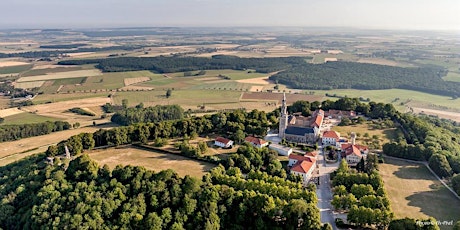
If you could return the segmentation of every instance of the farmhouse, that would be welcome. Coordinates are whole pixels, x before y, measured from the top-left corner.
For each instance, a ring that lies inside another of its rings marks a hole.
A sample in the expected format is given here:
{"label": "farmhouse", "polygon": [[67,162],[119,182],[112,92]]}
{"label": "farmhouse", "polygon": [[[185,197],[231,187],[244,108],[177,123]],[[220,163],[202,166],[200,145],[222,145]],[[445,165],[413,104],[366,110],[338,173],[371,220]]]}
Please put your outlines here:
{"label": "farmhouse", "polygon": [[292,153],[293,149],[288,147],[283,146],[278,144],[270,144],[268,147],[273,150],[277,151],[279,155],[288,156]]}
{"label": "farmhouse", "polygon": [[286,97],[284,93],[283,97],[281,109],[281,116],[279,124],[279,132],[278,136],[281,138],[284,138],[288,141],[299,143],[306,143],[313,144],[317,139],[319,135],[319,131],[323,123],[324,111],[320,110],[316,110],[311,117],[305,117],[298,115],[287,115],[287,110]]}
{"label": "farmhouse", "polygon": [[254,146],[258,148],[266,147],[268,144],[269,143],[265,141],[265,140],[251,136],[249,136],[245,138],[245,142],[251,143]]}
{"label": "farmhouse", "polygon": [[224,148],[231,148],[233,144],[233,141],[222,137],[217,137],[215,140],[214,145]]}
{"label": "farmhouse", "polygon": [[289,157],[289,161],[288,166],[290,166],[291,167],[290,172],[293,174],[301,176],[303,180],[304,185],[305,184],[309,181],[314,170],[316,166],[316,159],[313,157],[307,156],[303,156],[292,154]]}

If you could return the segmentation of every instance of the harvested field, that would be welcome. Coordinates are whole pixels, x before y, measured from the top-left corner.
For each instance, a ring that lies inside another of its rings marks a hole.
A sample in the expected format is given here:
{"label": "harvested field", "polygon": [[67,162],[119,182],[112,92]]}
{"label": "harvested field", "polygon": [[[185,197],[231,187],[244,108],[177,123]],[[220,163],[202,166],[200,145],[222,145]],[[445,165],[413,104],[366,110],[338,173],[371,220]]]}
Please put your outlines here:
{"label": "harvested field", "polygon": [[175,171],[181,176],[189,175],[200,178],[207,172],[215,166],[215,165],[209,163],[193,160],[179,155],[156,152],[152,150],[147,150],[131,147],[125,147],[123,148],[112,148],[101,150],[96,150],[89,153],[90,157],[96,161],[101,165],[107,164],[112,170],[117,164],[125,165],[142,166],[153,171],[157,172],[168,169],[171,169]]}
{"label": "harvested field", "polygon": [[29,89],[41,87],[45,82],[46,81],[34,81],[32,82],[18,82],[14,83],[14,87],[16,88]]}
{"label": "harvested field", "polygon": [[25,112],[21,110],[20,110],[17,108],[8,108],[10,109],[6,109],[0,110],[0,117],[3,118],[14,115],[19,114]]}
{"label": "harvested field", "polygon": [[134,84],[147,81],[152,80],[148,77],[137,77],[135,78],[125,78],[124,81],[125,86],[133,85]]}
{"label": "harvested field", "polygon": [[54,121],[61,120],[59,119],[53,118],[39,115],[27,112],[20,111],[23,113],[20,113],[12,115],[5,117],[4,123],[0,124],[1,125],[13,125],[28,124],[39,123],[49,121],[53,122]]}
{"label": "harvested field", "polygon": [[[52,144],[56,144],[63,140],[67,139],[74,135],[82,133],[92,133],[102,128],[103,129],[115,127],[112,125],[104,125],[106,126],[86,127],[56,132],[45,135],[27,138],[22,139],[14,141],[6,142],[2,142],[0,145],[0,166],[8,164],[14,161],[36,153],[46,151],[47,147]],[[30,152],[29,150],[35,150]]]}
{"label": "harvested field", "polygon": [[26,62],[12,61],[7,61],[5,62],[0,62],[0,67],[8,67],[15,66],[27,65],[31,64]]}
{"label": "harvested field", "polygon": [[266,85],[267,84],[273,84],[273,82],[269,80],[269,76],[265,76],[267,77],[264,77],[248,79],[237,80],[237,82],[243,83],[256,84]]}
{"label": "harvested field", "polygon": [[84,56],[87,55],[93,54],[96,52],[79,52],[77,53],[66,53],[65,55],[69,56],[70,57]]}
{"label": "harvested field", "polygon": [[[242,101],[246,100],[251,101],[277,101],[279,104],[283,98],[283,94],[281,93],[258,92],[252,92],[250,93],[244,92],[241,98]],[[320,101],[322,100],[322,96],[313,95],[297,94],[286,94],[286,99],[288,104],[292,103],[299,100],[304,100],[312,102],[313,101]]]}
{"label": "harvested field", "polygon": [[364,59],[359,59],[358,62],[361,63],[377,64],[380,65],[396,66],[400,65],[396,62],[391,60],[382,59],[378,58],[362,58]]}
{"label": "harvested field", "polygon": [[57,66],[56,64],[56,66],[49,68],[34,68],[26,72],[21,74],[22,77],[35,76],[45,75],[53,73],[61,72],[65,72],[81,70],[84,69],[80,66],[73,66],[67,67]]}
{"label": "harvested field", "polygon": [[107,103],[111,103],[111,99],[107,97],[98,97],[94,98],[82,99],[75,100],[65,101],[46,104],[36,105],[25,107],[23,109],[31,112],[35,111],[38,113],[42,113],[61,112],[65,111],[71,108],[78,107],[88,107],[101,106]]}
{"label": "harvested field", "polygon": [[73,78],[96,76],[103,74],[98,70],[80,70],[76,71],[72,71],[64,72],[52,73],[44,75],[26,77],[22,77],[17,80],[17,82],[37,81],[50,80],[60,79]]}
{"label": "harvested field", "polygon": [[258,92],[263,90],[264,86],[250,86],[252,87],[248,90],[251,92]]}
{"label": "harvested field", "polygon": [[121,88],[121,90],[128,91],[147,91],[155,89],[153,87],[141,86],[137,86],[129,85],[131,86],[126,86]]}

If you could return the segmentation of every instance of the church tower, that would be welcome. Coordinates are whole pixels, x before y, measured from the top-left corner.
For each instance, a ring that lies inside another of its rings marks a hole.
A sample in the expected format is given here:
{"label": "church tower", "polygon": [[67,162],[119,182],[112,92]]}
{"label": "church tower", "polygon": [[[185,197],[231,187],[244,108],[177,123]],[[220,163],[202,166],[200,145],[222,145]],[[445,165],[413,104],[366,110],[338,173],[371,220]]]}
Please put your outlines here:
{"label": "church tower", "polygon": [[284,138],[286,129],[288,124],[288,116],[287,111],[286,96],[284,92],[283,94],[283,98],[281,107],[281,111],[279,125],[279,136],[280,138]]}

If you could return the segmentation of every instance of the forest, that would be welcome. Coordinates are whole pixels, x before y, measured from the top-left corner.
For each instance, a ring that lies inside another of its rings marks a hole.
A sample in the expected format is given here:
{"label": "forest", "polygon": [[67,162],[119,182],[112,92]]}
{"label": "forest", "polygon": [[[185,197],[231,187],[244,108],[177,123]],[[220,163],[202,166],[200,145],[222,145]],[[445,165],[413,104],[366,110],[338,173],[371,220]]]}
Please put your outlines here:
{"label": "forest", "polygon": [[441,78],[447,74],[447,71],[439,67],[428,67],[406,68],[363,63],[347,62],[329,62],[322,64],[307,64],[299,65],[276,74],[269,79],[293,88],[321,90],[344,89],[374,90],[395,88],[412,90],[441,95],[450,96],[454,98],[460,97],[460,83],[450,82],[446,82]]}
{"label": "forest", "polygon": [[244,179],[238,168],[225,169],[221,166],[215,168],[200,180],[188,176],[181,178],[172,170],[157,172],[149,171],[142,167],[118,166],[111,171],[106,164],[102,168],[85,154],[67,163],[56,161],[54,165],[44,164],[43,155],[36,155],[0,168],[0,228],[5,229],[82,229],[226,229],[321,229],[319,211],[316,206],[316,194],[310,190],[298,189],[299,184],[294,182],[277,184],[281,179],[264,173],[257,179]]}
{"label": "forest", "polygon": [[[139,46],[111,46],[107,47],[99,47],[81,48],[70,50],[63,50],[41,51],[32,51],[16,53],[0,53],[0,58],[11,58],[15,57],[32,58],[41,58],[56,57],[63,54],[68,53],[91,52],[111,51],[124,50],[135,50],[141,48],[143,48]],[[54,48],[57,49],[59,48]]]}
{"label": "forest", "polygon": [[124,57],[104,59],[90,59],[61,61],[57,64],[64,65],[98,64],[95,66],[105,72],[116,72],[140,70],[149,70],[158,73],[164,73],[181,72],[201,70],[224,69],[244,70],[249,69],[254,69],[258,72],[263,73],[268,73],[289,68],[294,65],[305,63],[305,58],[296,57],[268,58],[241,58],[234,56],[216,55],[211,58],[197,57],[167,57],[163,56],[155,57]]}
{"label": "forest", "polygon": [[0,142],[10,141],[30,137],[48,134],[52,132],[60,131],[70,129],[71,125],[67,122],[60,121],[50,122],[48,121],[46,122],[30,124],[10,125],[4,125],[0,126]]}
{"label": "forest", "polygon": [[157,122],[165,120],[169,120],[182,119],[184,116],[184,110],[180,106],[176,105],[156,105],[158,106],[144,108],[140,106],[133,108],[127,108],[117,112],[112,116],[111,121],[118,124],[123,125],[128,125],[136,123],[140,123]]}

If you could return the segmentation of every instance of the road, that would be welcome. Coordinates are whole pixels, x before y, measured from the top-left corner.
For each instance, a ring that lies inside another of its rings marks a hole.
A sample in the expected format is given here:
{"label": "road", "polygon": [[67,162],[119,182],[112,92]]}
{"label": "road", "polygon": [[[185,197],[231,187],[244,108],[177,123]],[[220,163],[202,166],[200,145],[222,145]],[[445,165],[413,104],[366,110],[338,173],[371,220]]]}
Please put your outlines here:
{"label": "road", "polygon": [[333,229],[338,229],[335,223],[335,217],[331,203],[333,197],[331,189],[330,180],[330,173],[336,170],[338,167],[340,160],[336,163],[332,164],[327,164],[324,158],[324,154],[320,149],[320,153],[317,158],[318,165],[320,165],[319,170],[319,179],[320,183],[317,187],[318,207],[320,209],[321,223],[330,223]]}

